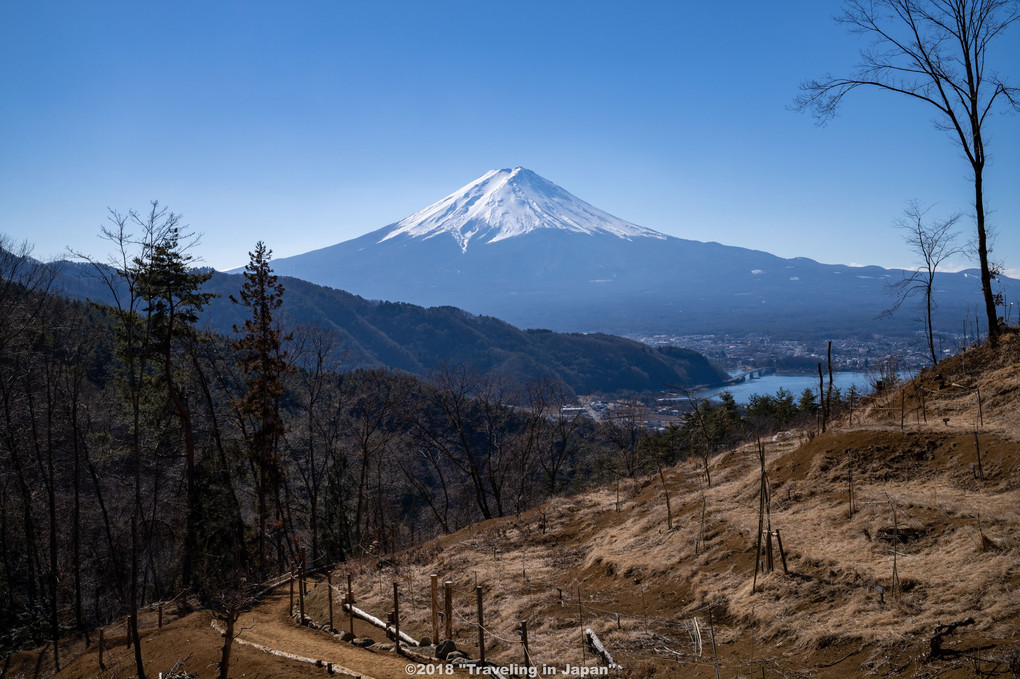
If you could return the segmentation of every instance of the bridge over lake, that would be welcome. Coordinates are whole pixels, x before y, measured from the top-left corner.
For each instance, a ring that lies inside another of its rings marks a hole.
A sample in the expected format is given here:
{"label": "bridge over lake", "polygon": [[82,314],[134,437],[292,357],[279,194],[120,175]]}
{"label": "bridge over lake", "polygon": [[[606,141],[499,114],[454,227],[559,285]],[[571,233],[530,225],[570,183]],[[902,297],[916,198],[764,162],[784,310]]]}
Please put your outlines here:
{"label": "bridge over lake", "polygon": [[762,377],[766,375],[775,373],[775,368],[770,366],[764,367],[751,369],[732,376],[724,384],[733,385],[750,381],[754,379]]}

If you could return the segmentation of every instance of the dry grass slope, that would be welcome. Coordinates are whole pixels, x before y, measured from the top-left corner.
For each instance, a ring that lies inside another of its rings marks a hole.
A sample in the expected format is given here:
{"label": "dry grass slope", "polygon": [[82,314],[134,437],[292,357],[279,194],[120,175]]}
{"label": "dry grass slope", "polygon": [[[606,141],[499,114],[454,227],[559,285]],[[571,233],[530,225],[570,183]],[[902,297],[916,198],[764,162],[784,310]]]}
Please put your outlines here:
{"label": "dry grass slope", "polygon": [[[722,676],[915,676],[1020,676],[1020,418],[1020,335],[1009,334],[999,349],[973,348],[910,382],[869,400],[848,420],[815,437],[802,432],[765,443],[772,529],[780,529],[790,573],[785,575],[777,554],[774,572],[758,576],[758,590],[752,594],[761,474],[755,445],[746,445],[714,458],[710,489],[694,460],[667,471],[675,528],[668,530],[663,490],[657,476],[625,482],[619,492],[612,487],[552,502],[522,515],[483,523],[391,559],[350,565],[361,605],[382,615],[392,607],[392,581],[409,594],[402,625],[418,636],[431,635],[427,588],[431,572],[455,582],[457,641],[476,656],[474,586],[483,586],[489,658],[522,663],[516,631],[520,620],[528,620],[532,656],[539,665],[599,664],[582,646],[582,627],[593,627],[629,676],[716,676],[716,654]],[[944,637],[940,657],[929,657],[935,626],[969,618],[976,621]],[[854,513],[850,516],[848,477],[853,477]],[[982,454],[979,479],[975,435]],[[694,622],[702,634],[699,655]]]}
{"label": "dry grass slope", "polygon": [[[483,587],[488,658],[509,664],[523,661],[517,626],[527,619],[533,662],[562,672],[566,666],[600,665],[582,643],[583,628],[592,627],[623,669],[613,674],[626,677],[789,677],[911,676],[924,677],[1020,676],[1020,335],[1013,333],[997,349],[973,348],[908,383],[873,398],[825,434],[802,432],[764,442],[772,529],[781,532],[789,574],[776,555],[774,572],[759,575],[753,592],[761,478],[757,447],[751,443],[712,459],[712,487],[706,487],[699,459],[665,471],[674,513],[673,529],[668,528],[662,484],[656,475],[568,498],[560,498],[520,515],[484,522],[404,553],[347,564],[335,572],[335,584],[352,574],[358,606],[383,619],[392,607],[393,582],[400,586],[402,628],[416,638],[431,636],[429,581],[432,573],[455,582],[455,642],[475,657],[475,586]],[[220,641],[201,610],[147,635],[144,642],[154,676],[188,652],[195,654],[187,670],[212,677]],[[306,657],[332,658],[341,643],[323,632],[297,627],[287,617],[284,590],[251,614],[259,644],[284,643]],[[235,676],[271,677],[325,676],[325,670],[236,647]],[[117,666],[99,674],[94,649],[81,654],[60,677],[131,677],[130,658],[122,646],[106,657]],[[47,676],[45,655],[26,653],[8,660],[2,676]],[[384,677],[392,658],[346,655],[359,671]],[[306,609],[319,622],[326,620],[327,588],[322,581],[311,590]],[[935,627],[969,619],[974,621],[942,637],[939,656],[930,656]],[[335,627],[346,628],[337,604]],[[856,500],[851,516],[850,479]]]}

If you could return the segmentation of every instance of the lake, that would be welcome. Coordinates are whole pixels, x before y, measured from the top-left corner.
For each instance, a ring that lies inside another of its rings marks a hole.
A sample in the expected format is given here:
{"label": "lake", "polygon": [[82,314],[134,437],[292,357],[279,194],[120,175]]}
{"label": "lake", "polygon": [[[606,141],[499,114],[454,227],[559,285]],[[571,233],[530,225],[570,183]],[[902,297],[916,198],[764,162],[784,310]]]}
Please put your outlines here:
{"label": "lake", "polygon": [[[791,392],[796,399],[808,387],[818,394],[819,380],[817,374],[772,374],[726,387],[707,390],[695,395],[700,399],[707,399],[715,397],[725,391],[729,391],[738,403],[746,404],[753,395],[774,395],[779,389],[783,388]],[[872,376],[865,372],[841,371],[833,373],[833,385],[845,395],[853,385],[859,394],[872,392]],[[828,374],[825,372],[825,387],[828,387]]]}

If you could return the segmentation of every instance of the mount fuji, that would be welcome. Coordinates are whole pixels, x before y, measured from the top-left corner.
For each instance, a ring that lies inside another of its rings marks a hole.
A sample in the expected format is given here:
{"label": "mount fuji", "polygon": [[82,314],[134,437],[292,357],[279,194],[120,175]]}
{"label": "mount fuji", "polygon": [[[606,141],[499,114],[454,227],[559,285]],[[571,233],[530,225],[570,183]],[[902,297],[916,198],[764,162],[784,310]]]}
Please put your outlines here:
{"label": "mount fuji", "polygon": [[465,253],[472,238],[478,243],[489,244],[538,232],[559,230],[575,234],[615,236],[627,240],[642,238],[667,239],[665,235],[621,220],[590,205],[529,170],[519,167],[511,170],[492,170],[451,195],[382,230],[386,232],[379,243],[406,235],[412,238],[428,239],[449,235]]}
{"label": "mount fuji", "polygon": [[[456,306],[474,313],[495,316],[521,327],[541,327],[561,331],[596,331],[630,335],[761,332],[786,337],[881,332],[891,334],[910,332],[919,327],[907,312],[891,320],[875,320],[892,303],[886,284],[902,279],[904,271],[822,264],[806,258],[784,259],[765,252],[677,238],[613,217],[531,171],[520,167],[490,171],[437,202],[393,224],[348,241],[303,254],[272,261],[276,272],[366,297],[429,306]],[[973,272],[938,274],[936,298],[943,327],[957,329],[972,304],[980,299],[979,280]]]}

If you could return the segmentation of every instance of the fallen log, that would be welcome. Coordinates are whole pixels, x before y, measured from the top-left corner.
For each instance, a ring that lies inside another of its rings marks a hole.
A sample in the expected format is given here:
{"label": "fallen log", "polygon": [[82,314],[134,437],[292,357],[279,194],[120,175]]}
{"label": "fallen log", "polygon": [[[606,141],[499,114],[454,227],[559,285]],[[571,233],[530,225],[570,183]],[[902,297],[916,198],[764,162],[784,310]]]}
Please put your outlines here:
{"label": "fallen log", "polygon": [[[352,614],[357,618],[361,619],[378,628],[386,631],[386,633],[392,637],[395,631],[394,626],[383,621],[362,610],[347,603],[343,603],[343,609]],[[419,642],[402,631],[400,631],[400,638],[403,642],[413,646],[419,646]]]}
{"label": "fallen log", "polygon": [[589,647],[593,652],[599,656],[604,664],[611,669],[620,669],[621,667],[615,661],[609,652],[604,646],[595,633],[590,627],[585,630],[585,636]]}

